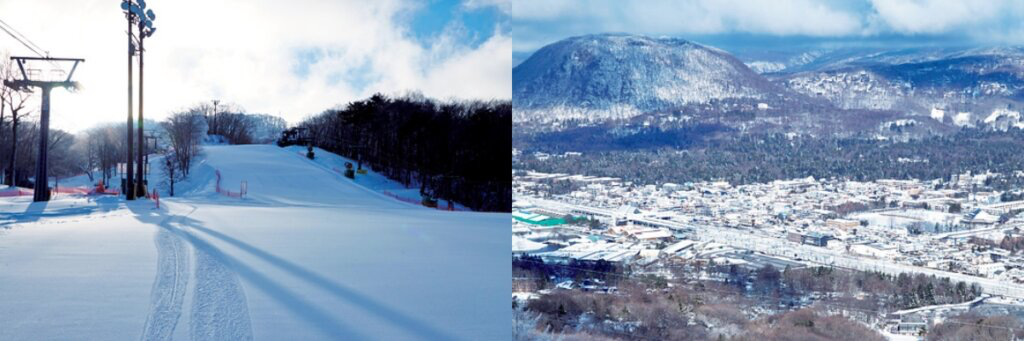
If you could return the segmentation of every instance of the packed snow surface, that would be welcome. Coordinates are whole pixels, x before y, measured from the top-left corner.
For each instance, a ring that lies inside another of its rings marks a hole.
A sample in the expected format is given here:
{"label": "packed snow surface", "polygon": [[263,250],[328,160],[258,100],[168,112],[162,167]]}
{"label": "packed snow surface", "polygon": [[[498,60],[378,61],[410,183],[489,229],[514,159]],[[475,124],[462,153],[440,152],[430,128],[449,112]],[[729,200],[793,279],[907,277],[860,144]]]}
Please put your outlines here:
{"label": "packed snow surface", "polygon": [[[161,197],[159,210],[151,199],[126,202],[119,197],[63,195],[48,203],[32,203],[30,196],[0,198],[0,324],[0,340],[47,339],[169,339],[224,340],[267,339],[495,340],[509,338],[510,241],[509,214],[439,211],[405,203],[377,193],[291,151],[267,145],[205,147],[187,182],[176,184],[179,197]],[[245,180],[249,195],[242,200],[215,193],[216,172],[220,171],[222,187],[236,192]]]}

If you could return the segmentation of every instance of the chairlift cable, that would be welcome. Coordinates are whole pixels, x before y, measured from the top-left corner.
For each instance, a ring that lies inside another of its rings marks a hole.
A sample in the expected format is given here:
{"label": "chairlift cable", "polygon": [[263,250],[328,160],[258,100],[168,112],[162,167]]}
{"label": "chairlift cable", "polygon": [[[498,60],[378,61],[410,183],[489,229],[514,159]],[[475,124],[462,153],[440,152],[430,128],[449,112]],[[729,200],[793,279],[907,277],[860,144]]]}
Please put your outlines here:
{"label": "chairlift cable", "polygon": [[[12,26],[1,19],[0,20],[0,28],[13,38],[18,41],[35,54],[43,58],[49,58],[49,52],[38,45],[31,40]],[[53,61],[48,61],[51,65],[55,67],[63,73],[68,74],[66,69]],[[40,51],[45,52],[45,54],[40,52]]]}

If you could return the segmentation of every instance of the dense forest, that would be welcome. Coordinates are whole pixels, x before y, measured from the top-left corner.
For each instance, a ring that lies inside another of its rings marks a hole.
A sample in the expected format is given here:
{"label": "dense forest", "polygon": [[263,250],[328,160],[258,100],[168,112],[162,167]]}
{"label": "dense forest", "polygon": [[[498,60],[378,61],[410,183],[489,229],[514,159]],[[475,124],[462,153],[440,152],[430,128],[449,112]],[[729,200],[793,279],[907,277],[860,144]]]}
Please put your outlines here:
{"label": "dense forest", "polygon": [[[587,152],[577,156],[556,157],[540,160],[528,152],[513,162],[516,169],[529,169],[538,171],[618,177],[643,183],[652,183],[724,180],[734,184],[742,184],[812,176],[816,178],[842,178],[863,181],[892,178],[899,179],[947,179],[953,174],[995,172],[1009,174],[1024,168],[1024,132],[1019,129],[1001,132],[972,129],[965,129],[949,135],[929,137],[902,142],[861,138],[834,138],[788,137],[784,135],[746,135],[724,139],[705,140],[685,148],[658,148],[623,151],[609,151]],[[1003,185],[1019,185],[1018,180]]]}
{"label": "dense forest", "polygon": [[417,186],[425,197],[456,201],[474,210],[511,212],[511,179],[509,174],[510,162],[506,153],[511,149],[511,103],[506,101],[490,102],[455,102],[443,103],[420,97],[407,97],[391,98],[378,94],[367,99],[353,102],[341,108],[328,110],[305,120],[298,126],[308,128],[313,145],[357,161],[357,168],[367,167],[407,186]]}

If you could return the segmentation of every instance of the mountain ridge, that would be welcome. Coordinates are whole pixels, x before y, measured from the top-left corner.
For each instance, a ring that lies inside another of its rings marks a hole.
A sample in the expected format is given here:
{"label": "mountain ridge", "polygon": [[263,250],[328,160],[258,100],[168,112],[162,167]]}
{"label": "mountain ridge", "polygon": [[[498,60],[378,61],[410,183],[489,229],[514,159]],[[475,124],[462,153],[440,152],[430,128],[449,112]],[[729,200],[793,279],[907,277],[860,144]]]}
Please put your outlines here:
{"label": "mountain ridge", "polygon": [[762,99],[774,96],[784,96],[788,92],[750,69],[743,62],[722,50],[678,38],[652,38],[644,36],[619,33],[608,33],[571,37],[543,47],[513,69],[513,85],[514,121],[519,122],[576,119],[587,121],[623,120],[648,112],[672,107],[723,99]]}
{"label": "mountain ridge", "polygon": [[[992,126],[985,119],[1000,110],[1007,111],[997,129],[1024,125],[1014,113],[1024,100],[1024,49],[1018,47],[926,48],[881,49],[875,48],[795,51],[786,63],[747,63],[724,50],[675,37],[652,37],[621,33],[606,33],[570,37],[543,47],[513,69],[513,129],[535,131],[563,131],[578,127],[603,126],[621,136],[623,131],[690,129],[701,124],[721,125],[734,134],[771,133],[854,136],[904,139],[951,132],[963,126]],[[908,129],[889,129],[894,125],[903,126],[910,122]]]}

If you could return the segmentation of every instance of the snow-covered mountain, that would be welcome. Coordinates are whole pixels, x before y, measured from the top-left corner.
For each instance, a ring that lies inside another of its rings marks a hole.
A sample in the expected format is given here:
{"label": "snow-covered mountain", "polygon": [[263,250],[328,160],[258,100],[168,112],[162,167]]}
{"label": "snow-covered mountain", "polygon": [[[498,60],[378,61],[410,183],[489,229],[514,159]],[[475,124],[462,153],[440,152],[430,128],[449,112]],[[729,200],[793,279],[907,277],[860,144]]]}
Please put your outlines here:
{"label": "snow-covered mountain", "polygon": [[847,109],[869,109],[890,110],[898,107],[912,90],[908,84],[892,82],[876,73],[865,70],[852,70],[840,72],[817,72],[803,73],[783,80],[782,84],[793,90],[806,95],[826,99],[840,108]]}
{"label": "snow-covered mountain", "polygon": [[691,139],[696,131],[718,136],[765,133],[794,133],[818,136],[875,136],[879,127],[892,127],[894,122],[916,122],[898,132],[906,138],[948,133],[968,125],[1000,130],[1018,126],[1019,118],[998,111],[1024,107],[1024,49],[1012,47],[924,47],[893,49],[870,47],[821,48],[803,46],[780,52],[747,47],[737,50],[742,59],[722,50],[677,38],[656,38],[625,34],[599,34],[568,38],[541,48],[513,69],[514,135],[565,131],[570,141],[579,135],[603,134],[620,139],[647,130],[679,132]]}
{"label": "snow-covered mountain", "polygon": [[622,34],[602,34],[572,37],[541,48],[513,70],[514,122],[549,122],[570,119],[595,122],[628,118],[647,112],[661,110],[683,105],[723,99],[757,99],[770,97],[783,91],[727,52],[676,38],[652,38],[643,36]]}
{"label": "snow-covered mountain", "polygon": [[960,50],[943,49],[879,52],[822,65],[816,70],[771,75],[773,80],[790,89],[808,96],[827,100],[838,107],[847,109],[896,110],[915,115],[927,115],[935,108],[954,108],[959,112],[989,113],[996,109],[1019,104],[1024,97],[1024,51],[1014,48],[977,48]]}
{"label": "snow-covered mountain", "polygon": [[760,74],[778,72],[786,69],[787,65],[781,62],[763,61],[752,61],[745,64],[752,70]]}

